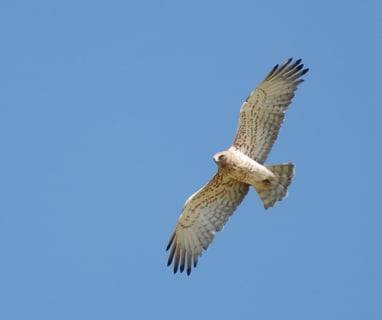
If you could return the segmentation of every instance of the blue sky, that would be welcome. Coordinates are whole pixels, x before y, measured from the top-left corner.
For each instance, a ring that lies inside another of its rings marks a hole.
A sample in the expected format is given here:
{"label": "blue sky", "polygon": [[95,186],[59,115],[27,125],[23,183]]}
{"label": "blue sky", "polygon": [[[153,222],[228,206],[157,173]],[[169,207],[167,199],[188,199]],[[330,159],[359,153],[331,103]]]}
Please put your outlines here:
{"label": "blue sky", "polygon": [[[0,6],[0,144],[2,152],[0,159],[0,283],[1,319],[224,319],[382,319],[382,278],[381,141],[381,77],[382,35],[381,4],[377,1],[221,1],[1,1]],[[165,248],[186,199],[216,172],[213,154],[230,146],[235,134],[241,103],[272,67],[290,57],[301,58],[310,70],[298,91],[268,163],[296,162],[296,174],[287,199],[268,211],[264,210],[257,195],[251,191],[223,231],[216,235],[214,243],[203,254],[191,276],[176,274],[166,267],[167,255]]]}

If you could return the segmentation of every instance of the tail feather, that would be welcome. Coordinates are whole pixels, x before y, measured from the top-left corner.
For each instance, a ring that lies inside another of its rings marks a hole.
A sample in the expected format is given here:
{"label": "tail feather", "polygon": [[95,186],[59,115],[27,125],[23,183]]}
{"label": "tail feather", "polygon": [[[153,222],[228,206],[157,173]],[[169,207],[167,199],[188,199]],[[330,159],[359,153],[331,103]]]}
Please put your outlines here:
{"label": "tail feather", "polygon": [[285,163],[283,164],[266,166],[266,168],[274,174],[274,178],[269,180],[264,180],[260,186],[257,185],[255,188],[259,195],[264,205],[265,209],[269,208],[274,206],[276,202],[281,200],[287,196],[287,189],[291,182],[294,175],[294,163]]}

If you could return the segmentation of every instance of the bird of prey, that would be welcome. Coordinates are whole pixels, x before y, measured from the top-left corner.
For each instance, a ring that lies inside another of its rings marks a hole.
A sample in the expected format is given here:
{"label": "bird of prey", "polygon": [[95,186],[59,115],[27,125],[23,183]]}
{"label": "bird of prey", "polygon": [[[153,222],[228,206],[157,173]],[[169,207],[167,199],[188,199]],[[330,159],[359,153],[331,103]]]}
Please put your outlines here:
{"label": "bird of prey", "polygon": [[208,247],[213,240],[216,231],[220,231],[242,201],[252,186],[258,194],[266,210],[287,195],[287,189],[291,182],[294,175],[294,163],[286,163],[275,165],[263,165],[277,137],[285,116],[285,112],[292,100],[299,84],[303,82],[302,76],[307,73],[309,69],[304,69],[301,59],[294,61],[291,57],[280,66],[276,65],[241,106],[238,130],[232,146],[228,150],[216,153],[213,158],[218,168],[217,173],[205,186],[189,197],[185,204],[167,248],[170,252],[167,265],[173,264],[175,274],[178,270],[182,273],[185,269],[190,276],[192,266],[196,267],[199,257]]}

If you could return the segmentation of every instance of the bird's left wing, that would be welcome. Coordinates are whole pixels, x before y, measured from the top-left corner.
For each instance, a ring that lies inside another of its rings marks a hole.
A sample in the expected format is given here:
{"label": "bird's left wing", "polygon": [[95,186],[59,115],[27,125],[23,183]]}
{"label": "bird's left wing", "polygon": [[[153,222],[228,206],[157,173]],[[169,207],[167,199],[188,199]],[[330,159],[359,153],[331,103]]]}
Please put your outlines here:
{"label": "bird's left wing", "polygon": [[168,265],[174,264],[174,273],[176,273],[179,267],[181,273],[186,268],[188,276],[190,274],[192,265],[196,267],[198,261],[198,257],[202,255],[202,249],[206,250],[213,240],[215,232],[221,230],[227,221],[247,194],[249,187],[247,184],[236,181],[219,172],[202,188],[190,197],[187,201],[178,222],[175,230],[167,247],[167,251],[171,248],[168,261]]}
{"label": "bird's left wing", "polygon": [[285,113],[293,98],[299,84],[303,82],[302,76],[309,71],[304,69],[300,59],[293,62],[292,59],[288,59],[285,63],[280,66],[276,65],[255,90],[254,90],[243,104],[240,111],[240,119],[237,134],[233,144],[233,147],[260,163],[264,163],[274,143],[278,136],[281,125],[284,119]]}

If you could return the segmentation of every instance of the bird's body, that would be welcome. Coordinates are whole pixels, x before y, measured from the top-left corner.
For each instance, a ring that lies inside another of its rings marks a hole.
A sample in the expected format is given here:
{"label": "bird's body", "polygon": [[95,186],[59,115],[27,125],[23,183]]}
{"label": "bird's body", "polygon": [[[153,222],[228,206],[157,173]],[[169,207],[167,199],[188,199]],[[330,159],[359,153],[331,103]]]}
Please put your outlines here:
{"label": "bird's body", "polygon": [[275,202],[280,200],[287,195],[287,187],[289,186],[294,175],[294,165],[291,163],[269,166],[265,166],[250,158],[241,152],[231,147],[229,150],[217,153],[214,157],[214,160],[218,166],[222,173],[237,181],[253,186],[261,198],[266,209],[274,205]]}
{"label": "bird's body", "polygon": [[259,86],[251,94],[241,107],[239,126],[233,145],[227,150],[215,154],[214,160],[218,167],[218,171],[215,175],[205,186],[188,198],[179,219],[178,223],[167,247],[170,252],[168,264],[174,263],[174,272],[186,270],[190,275],[192,265],[196,266],[203,249],[206,250],[213,239],[216,231],[220,231],[247,194],[251,185],[260,197],[266,209],[272,206],[287,195],[287,189],[291,182],[294,174],[294,163],[288,163],[273,165],[263,165],[277,137],[287,109],[291,102],[298,85],[303,81],[300,77],[306,73],[309,69],[304,69],[300,59],[291,64],[292,59],[288,59],[282,66],[275,66]]}
{"label": "bird's body", "polygon": [[263,165],[260,164],[239,151],[231,148],[226,151],[220,152],[214,155],[214,160],[220,170],[225,174],[226,174],[233,179],[250,185],[256,185],[264,181],[268,181],[274,178],[274,174],[268,169]]}

